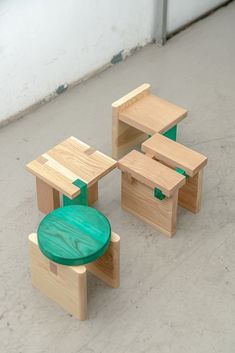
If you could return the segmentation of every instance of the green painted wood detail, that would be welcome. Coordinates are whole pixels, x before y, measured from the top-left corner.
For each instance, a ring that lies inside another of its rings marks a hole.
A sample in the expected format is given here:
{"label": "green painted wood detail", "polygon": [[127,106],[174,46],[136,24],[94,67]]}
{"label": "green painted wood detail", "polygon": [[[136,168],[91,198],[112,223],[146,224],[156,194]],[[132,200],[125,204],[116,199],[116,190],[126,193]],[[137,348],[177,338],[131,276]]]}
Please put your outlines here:
{"label": "green painted wood detail", "polygon": [[155,197],[160,200],[164,200],[166,196],[164,195],[160,189],[156,188],[154,188],[154,197]]}
{"label": "green painted wood detail", "polygon": [[189,178],[189,176],[183,169],[176,167],[175,171],[176,169],[176,173],[177,172],[186,177],[187,178]]}
{"label": "green painted wood detail", "polygon": [[176,141],[177,135],[177,125],[174,126],[170,129],[164,133],[162,134],[165,136],[170,139],[174,141]]}
{"label": "green painted wood detail", "polygon": [[94,261],[104,254],[109,246],[111,235],[111,228],[108,219],[99,211],[91,207],[79,205],[72,205],[54,210],[43,219],[39,225],[37,234],[39,247],[42,252],[46,257],[55,262],[60,264],[72,266],[82,265]]}
{"label": "green painted wood detail", "polygon": [[63,204],[64,206],[73,205],[83,205],[88,206],[88,191],[87,184],[81,180],[79,179],[78,179],[72,183],[74,184],[74,185],[80,188],[81,193],[76,198],[72,199],[68,198],[67,196],[63,195]]}

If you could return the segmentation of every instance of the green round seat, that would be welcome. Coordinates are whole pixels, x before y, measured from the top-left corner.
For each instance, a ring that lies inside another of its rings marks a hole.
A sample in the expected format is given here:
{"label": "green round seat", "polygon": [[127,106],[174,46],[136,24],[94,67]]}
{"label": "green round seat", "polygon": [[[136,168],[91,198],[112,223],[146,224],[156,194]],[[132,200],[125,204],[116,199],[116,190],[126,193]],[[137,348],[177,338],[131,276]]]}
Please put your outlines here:
{"label": "green round seat", "polygon": [[108,219],[99,211],[90,207],[79,205],[75,205],[56,209],[46,216],[39,225],[37,235],[38,233],[38,240],[39,248],[46,257],[55,262],[60,264],[72,266],[82,265],[94,261],[104,254],[109,246],[111,235],[111,228]]}

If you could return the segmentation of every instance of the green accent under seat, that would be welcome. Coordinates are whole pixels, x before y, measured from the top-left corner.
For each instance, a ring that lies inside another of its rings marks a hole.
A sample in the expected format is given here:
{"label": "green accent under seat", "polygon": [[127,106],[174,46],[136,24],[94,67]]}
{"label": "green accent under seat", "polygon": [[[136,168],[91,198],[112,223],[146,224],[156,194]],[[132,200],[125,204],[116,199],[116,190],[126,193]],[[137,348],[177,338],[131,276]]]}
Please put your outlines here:
{"label": "green accent under seat", "polygon": [[160,189],[156,188],[154,190],[154,197],[155,197],[160,200],[164,200],[166,196],[164,195]]}
{"label": "green accent under seat", "polygon": [[[176,141],[177,135],[177,125],[174,126],[170,129],[164,133],[162,134],[166,137],[174,141]],[[150,134],[148,134],[148,138],[150,138],[153,136]]]}
{"label": "green accent under seat", "polygon": [[175,171],[176,169],[176,172],[180,173],[180,174],[185,176],[187,180],[188,177],[189,179],[189,175],[187,175],[185,171],[183,169],[176,167]]}
{"label": "green accent under seat", "polygon": [[170,129],[164,133],[162,134],[165,136],[170,139],[174,141],[176,141],[177,133],[177,125],[174,126]]}
{"label": "green accent under seat", "polygon": [[109,245],[111,236],[111,228],[108,219],[100,212],[94,208],[80,205],[75,205],[56,209],[46,216],[39,225],[37,234],[39,247],[42,252],[46,257],[55,262],[63,265],[76,266],[92,262],[102,256],[106,251]]}
{"label": "green accent under seat", "polygon": [[87,184],[81,180],[79,178],[72,183],[76,186],[80,188],[81,193],[76,198],[72,199],[68,198],[67,196],[63,195],[63,206],[74,205],[83,205],[88,206],[88,195]]}

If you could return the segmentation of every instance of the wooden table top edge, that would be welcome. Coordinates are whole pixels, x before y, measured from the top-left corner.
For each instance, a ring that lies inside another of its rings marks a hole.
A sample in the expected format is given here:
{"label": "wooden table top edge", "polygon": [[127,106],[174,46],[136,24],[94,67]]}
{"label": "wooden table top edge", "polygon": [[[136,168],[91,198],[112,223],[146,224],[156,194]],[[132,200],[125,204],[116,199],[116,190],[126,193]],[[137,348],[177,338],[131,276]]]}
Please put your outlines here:
{"label": "wooden table top edge", "polygon": [[[170,173],[176,173],[175,175],[177,174],[178,181],[174,183],[174,184],[171,188],[167,188],[163,186],[156,180],[149,179],[145,176],[138,172],[134,170],[130,170],[130,169],[125,163],[125,157],[129,155],[127,155],[122,158],[118,161],[118,167],[121,171],[125,172],[130,173],[131,176],[140,182],[142,182],[142,180],[144,180],[146,185],[150,187],[155,188],[156,187],[161,189],[167,197],[171,197],[177,189],[181,188],[186,182],[186,178],[173,170],[170,168],[157,161],[155,161],[151,159],[147,156],[143,154],[141,154],[145,157],[149,159],[149,161],[150,161],[154,162],[157,167],[157,164],[161,164],[162,168],[168,170],[166,169],[170,169]],[[136,153],[140,154],[142,153],[137,151],[133,150],[128,154],[138,152]]]}
{"label": "wooden table top edge", "polygon": [[[174,162],[178,167],[183,169],[188,175],[192,177],[197,174],[200,170],[206,166],[208,162],[208,158],[199,152],[192,149],[176,141],[171,140],[166,137],[158,133],[157,133],[145,141],[141,144],[141,150],[146,153],[150,152],[153,156],[157,158],[161,158],[160,154],[153,146],[149,146],[156,138],[159,134],[163,139],[167,139],[166,141],[170,144],[174,145],[175,144],[179,146],[181,148],[189,151],[194,154],[200,155],[202,161],[200,163],[197,167],[193,168],[193,169],[186,166],[182,163],[176,162]],[[170,159],[165,156],[165,158],[168,162],[169,164],[171,163],[171,159]]]}
{"label": "wooden table top edge", "polygon": [[179,123],[185,118],[186,118],[188,113],[186,110],[186,112],[177,118],[175,118],[172,122],[165,124],[164,125],[162,128],[158,129],[154,129],[151,127],[137,122],[136,124],[135,120],[127,115],[123,114],[123,112],[120,112],[119,115],[119,120],[137,129],[138,130],[142,131],[147,134],[151,134],[152,135],[156,133],[164,133],[166,132]]}

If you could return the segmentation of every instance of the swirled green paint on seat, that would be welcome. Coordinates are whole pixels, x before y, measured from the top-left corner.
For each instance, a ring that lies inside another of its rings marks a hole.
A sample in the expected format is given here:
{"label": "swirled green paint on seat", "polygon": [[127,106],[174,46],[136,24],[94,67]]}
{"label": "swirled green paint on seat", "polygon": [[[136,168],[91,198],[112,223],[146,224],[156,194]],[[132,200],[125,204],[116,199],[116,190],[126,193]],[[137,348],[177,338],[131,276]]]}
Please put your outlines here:
{"label": "swirled green paint on seat", "polygon": [[109,221],[102,213],[95,209],[90,207],[79,205],[75,205],[56,209],[46,216],[41,222],[38,228],[38,240],[39,248],[46,257],[55,262],[60,264],[74,266],[85,264],[94,261],[104,254],[109,245],[111,236],[111,229]]}

